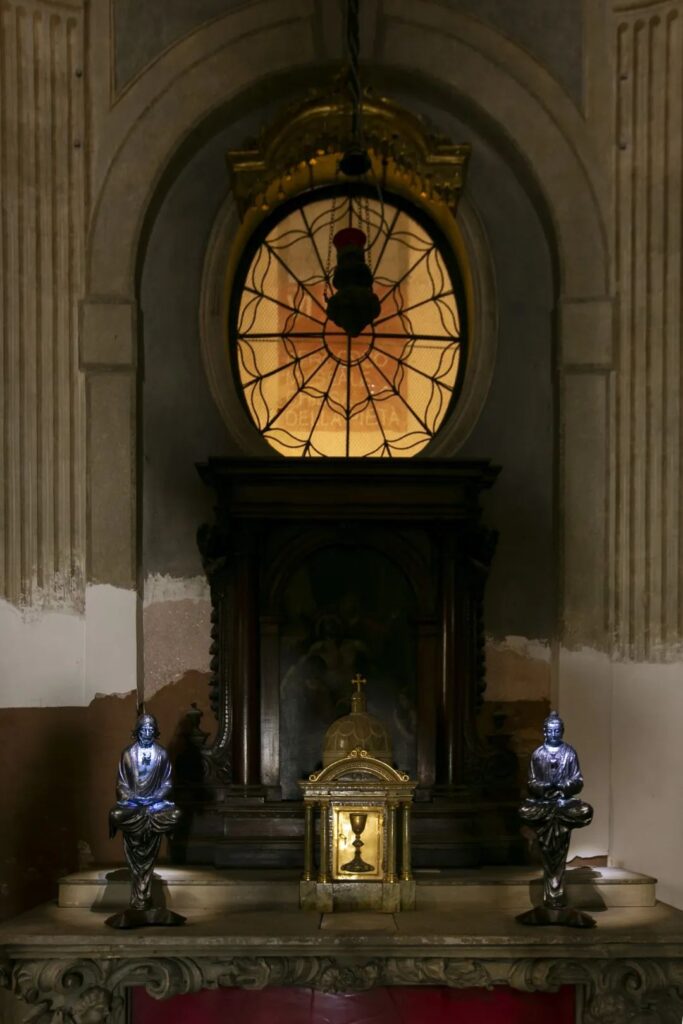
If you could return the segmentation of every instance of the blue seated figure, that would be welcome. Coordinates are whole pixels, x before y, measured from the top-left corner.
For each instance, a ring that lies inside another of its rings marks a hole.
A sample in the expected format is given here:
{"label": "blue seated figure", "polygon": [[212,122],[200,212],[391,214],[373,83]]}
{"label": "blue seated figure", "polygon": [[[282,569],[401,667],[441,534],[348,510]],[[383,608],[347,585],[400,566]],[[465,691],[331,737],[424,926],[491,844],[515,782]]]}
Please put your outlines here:
{"label": "blue seated figure", "polygon": [[564,725],[557,712],[551,711],[544,723],[544,743],[533,752],[529,768],[528,785],[529,795],[520,808],[519,813],[522,820],[535,832],[543,860],[543,905],[516,918],[523,924],[562,924],[578,927],[592,927],[596,922],[588,915],[566,906],[564,878],[572,829],[585,827],[591,823],[594,809],[576,796],[583,789],[583,780],[576,751],[563,740]]}
{"label": "blue seated figure", "polygon": [[131,897],[128,911],[108,919],[106,923],[113,927],[134,927],[146,924],[180,924],[185,919],[152,905],[151,888],[154,864],[158,854],[162,835],[171,833],[179,822],[182,813],[171,800],[172,786],[171,764],[166,750],[156,742],[159,732],[156,720],[151,714],[140,714],[134,732],[135,742],[125,749],[120,759],[116,791],[118,800],[109,815],[110,838],[119,830],[123,835],[124,852],[131,876]]}

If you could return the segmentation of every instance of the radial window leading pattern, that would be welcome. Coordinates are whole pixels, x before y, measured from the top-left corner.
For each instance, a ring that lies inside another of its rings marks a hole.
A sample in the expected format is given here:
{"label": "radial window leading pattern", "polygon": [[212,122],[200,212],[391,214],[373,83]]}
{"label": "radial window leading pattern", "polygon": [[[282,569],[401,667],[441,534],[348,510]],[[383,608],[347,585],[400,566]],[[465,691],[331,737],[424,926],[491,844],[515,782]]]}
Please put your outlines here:
{"label": "radial window leading pattern", "polygon": [[[415,455],[432,439],[457,397],[465,361],[464,306],[457,266],[450,247],[422,213],[395,197],[377,198],[368,194],[337,195],[332,188],[322,196],[316,191],[280,207],[261,226],[244,255],[236,275],[231,316],[231,342],[241,388],[250,415],[269,445],[286,456],[386,457]],[[326,316],[326,300],[332,292],[333,234],[351,222],[364,230],[369,240],[367,257],[382,310],[371,325],[356,337],[349,337]]]}

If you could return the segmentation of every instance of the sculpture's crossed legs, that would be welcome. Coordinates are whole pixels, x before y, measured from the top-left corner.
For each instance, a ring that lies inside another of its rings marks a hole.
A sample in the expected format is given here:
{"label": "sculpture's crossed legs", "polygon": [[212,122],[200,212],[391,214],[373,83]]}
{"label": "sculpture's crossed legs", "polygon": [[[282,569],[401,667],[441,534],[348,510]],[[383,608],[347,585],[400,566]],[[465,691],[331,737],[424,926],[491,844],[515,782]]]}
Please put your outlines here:
{"label": "sculpture's crossed legs", "polygon": [[162,835],[172,832],[180,818],[181,812],[172,802],[161,801],[151,806],[131,803],[117,805],[110,811],[110,832],[113,836],[118,829],[123,833],[124,853],[131,875],[131,897],[128,911],[108,918],[106,923],[113,927],[134,927],[146,924],[181,924],[185,919],[162,908],[153,908],[151,890],[154,865],[159,851]]}
{"label": "sculpture's crossed legs", "polygon": [[568,908],[564,885],[566,864],[572,830],[590,824],[593,814],[592,806],[577,799],[567,800],[539,800],[530,798],[524,802],[519,813],[523,821],[534,830],[540,847],[543,863],[543,905],[518,916],[517,920],[525,924],[564,924],[576,927],[592,927],[596,923],[593,919],[580,911]]}

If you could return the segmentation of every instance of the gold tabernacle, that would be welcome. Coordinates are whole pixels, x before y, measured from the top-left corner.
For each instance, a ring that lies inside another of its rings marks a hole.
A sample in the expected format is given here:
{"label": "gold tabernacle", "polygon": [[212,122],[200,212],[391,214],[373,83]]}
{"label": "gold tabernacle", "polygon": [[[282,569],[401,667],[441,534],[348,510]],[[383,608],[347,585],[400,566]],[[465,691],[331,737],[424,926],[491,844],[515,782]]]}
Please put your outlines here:
{"label": "gold tabernacle", "polygon": [[[352,712],[332,724],[325,737],[322,769],[299,783],[304,798],[305,812],[304,871],[301,884],[301,907],[325,911],[336,909],[371,909],[389,912],[410,908],[414,900],[410,852],[410,818],[415,782],[390,765],[391,743],[385,726],[367,711],[363,677],[356,676],[353,681]],[[315,822],[316,812],[320,821],[317,866],[316,861]]]}

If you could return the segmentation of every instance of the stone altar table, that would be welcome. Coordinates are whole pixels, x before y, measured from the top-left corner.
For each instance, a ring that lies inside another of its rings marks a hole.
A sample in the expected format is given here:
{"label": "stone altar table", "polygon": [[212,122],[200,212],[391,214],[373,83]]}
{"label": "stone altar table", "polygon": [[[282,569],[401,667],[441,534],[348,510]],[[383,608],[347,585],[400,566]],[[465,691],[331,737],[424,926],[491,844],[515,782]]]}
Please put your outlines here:
{"label": "stone altar table", "polygon": [[527,991],[549,991],[565,984],[576,986],[579,1024],[680,1024],[683,1008],[683,914],[663,904],[652,906],[608,908],[599,913],[598,928],[584,932],[553,928],[531,930],[515,922],[511,913],[465,906],[445,912],[428,910],[391,914],[323,914],[301,911],[194,911],[185,930],[159,928],[152,933],[113,933],[102,926],[106,912],[45,905],[0,925],[0,982],[35,1009],[41,1005],[40,1024],[124,1024],[128,990],[138,984],[158,999],[220,985],[253,988],[293,985],[343,993],[387,985],[439,985],[473,989],[505,985]]}

